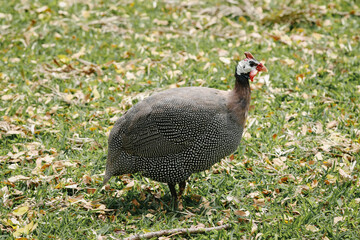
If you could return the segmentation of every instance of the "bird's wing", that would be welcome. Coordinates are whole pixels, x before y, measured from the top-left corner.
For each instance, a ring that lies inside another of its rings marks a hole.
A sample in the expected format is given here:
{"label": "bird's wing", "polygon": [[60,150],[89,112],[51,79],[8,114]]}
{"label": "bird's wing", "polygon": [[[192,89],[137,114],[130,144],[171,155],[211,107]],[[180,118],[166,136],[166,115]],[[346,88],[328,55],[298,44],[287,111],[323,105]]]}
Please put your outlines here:
{"label": "bird's wing", "polygon": [[226,110],[216,105],[216,99],[212,99],[212,103],[209,104],[202,101],[194,102],[194,99],[185,99],[182,97],[174,96],[169,98],[160,98],[160,101],[155,97],[142,102],[135,106],[126,115],[128,124],[125,126],[122,136],[122,147],[125,152],[134,155],[146,157],[157,157],[166,156],[170,154],[175,154],[183,151],[196,143],[196,139],[206,133],[212,123],[215,116]]}

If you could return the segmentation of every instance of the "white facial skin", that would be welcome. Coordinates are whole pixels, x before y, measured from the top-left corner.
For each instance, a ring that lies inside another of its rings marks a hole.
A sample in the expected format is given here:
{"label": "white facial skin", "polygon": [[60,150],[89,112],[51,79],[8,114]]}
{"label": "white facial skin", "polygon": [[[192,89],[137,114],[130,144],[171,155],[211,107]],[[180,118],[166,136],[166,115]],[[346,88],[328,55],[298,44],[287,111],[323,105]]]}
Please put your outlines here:
{"label": "white facial skin", "polygon": [[241,75],[243,73],[250,73],[252,71],[256,71],[256,68],[259,63],[259,62],[253,59],[247,59],[240,61],[237,66],[236,71],[237,75]]}

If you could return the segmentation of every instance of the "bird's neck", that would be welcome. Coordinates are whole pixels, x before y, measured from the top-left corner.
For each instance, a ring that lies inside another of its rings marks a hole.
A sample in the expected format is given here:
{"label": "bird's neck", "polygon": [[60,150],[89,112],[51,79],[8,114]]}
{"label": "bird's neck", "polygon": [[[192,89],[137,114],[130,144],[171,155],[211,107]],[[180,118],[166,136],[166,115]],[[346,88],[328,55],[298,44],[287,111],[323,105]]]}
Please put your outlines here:
{"label": "bird's neck", "polygon": [[250,77],[248,72],[247,74],[243,74],[239,75],[235,74],[236,81],[235,82],[235,86],[233,91],[235,92],[238,97],[242,98],[246,97],[245,98],[250,100],[250,95],[251,93],[249,81]]}
{"label": "bird's neck", "polygon": [[249,81],[249,74],[243,74],[239,75],[235,74],[236,81],[235,82],[235,86],[233,90],[231,92],[229,96],[228,105],[229,110],[232,112],[235,117],[237,122],[241,125],[244,126],[246,121],[247,113],[249,109],[251,97],[251,91]]}

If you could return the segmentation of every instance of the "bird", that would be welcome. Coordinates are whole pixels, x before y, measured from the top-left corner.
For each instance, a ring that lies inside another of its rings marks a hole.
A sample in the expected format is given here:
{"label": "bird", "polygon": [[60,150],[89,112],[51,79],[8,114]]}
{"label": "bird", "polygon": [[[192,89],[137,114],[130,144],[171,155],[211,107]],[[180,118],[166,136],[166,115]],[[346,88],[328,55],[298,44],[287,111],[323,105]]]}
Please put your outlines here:
{"label": "bird", "polygon": [[[182,207],[181,197],[186,186],[186,182],[193,173],[205,171],[225,157],[235,152],[240,143],[249,109],[251,97],[251,92],[249,80],[253,81],[258,72],[267,72],[267,68],[262,63],[255,59],[250,52],[245,52],[245,59],[239,61],[235,68],[235,85],[232,90],[226,91],[204,87],[188,87],[172,88],[155,93],[136,104],[118,119],[111,130],[108,140],[108,152],[103,187],[111,177],[140,172],[144,176],[159,182],[167,183],[175,204],[180,202]],[[179,187],[179,193],[175,192],[177,183]]]}

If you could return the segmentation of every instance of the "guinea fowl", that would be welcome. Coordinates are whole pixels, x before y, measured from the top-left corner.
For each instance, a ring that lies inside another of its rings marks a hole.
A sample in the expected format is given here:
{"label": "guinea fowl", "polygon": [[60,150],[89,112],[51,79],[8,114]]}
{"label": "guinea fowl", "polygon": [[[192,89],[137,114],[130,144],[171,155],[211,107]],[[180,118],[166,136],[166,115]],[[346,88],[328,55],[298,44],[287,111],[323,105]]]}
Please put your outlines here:
{"label": "guinea fowl", "polygon": [[[246,58],[238,63],[235,70],[235,88],[231,91],[225,91],[203,87],[187,87],[170,89],[156,93],[136,104],[121,117],[116,122],[111,131],[108,142],[108,155],[104,180],[105,185],[111,177],[131,173],[139,172],[144,176],[157,181],[167,183],[175,202],[180,199],[185,188],[186,182],[192,173],[203,171],[208,169],[213,165],[236,150],[241,140],[250,102],[250,91],[249,78],[251,82],[259,71],[267,71],[266,67],[254,58],[251,53],[245,52]],[[179,194],[177,195],[175,188],[175,184],[179,184]]]}

